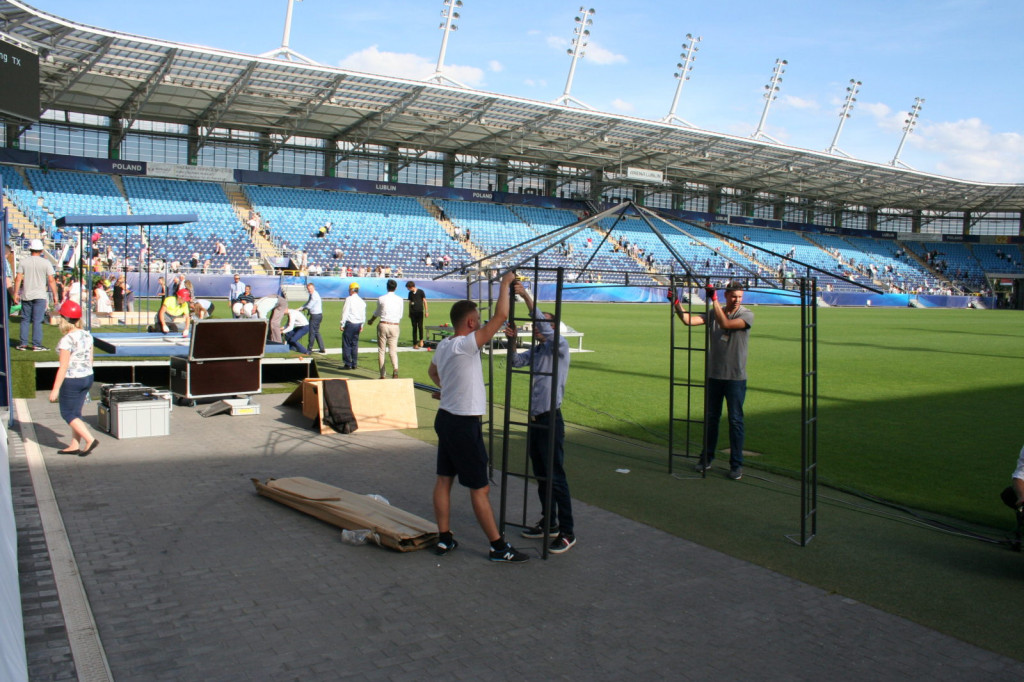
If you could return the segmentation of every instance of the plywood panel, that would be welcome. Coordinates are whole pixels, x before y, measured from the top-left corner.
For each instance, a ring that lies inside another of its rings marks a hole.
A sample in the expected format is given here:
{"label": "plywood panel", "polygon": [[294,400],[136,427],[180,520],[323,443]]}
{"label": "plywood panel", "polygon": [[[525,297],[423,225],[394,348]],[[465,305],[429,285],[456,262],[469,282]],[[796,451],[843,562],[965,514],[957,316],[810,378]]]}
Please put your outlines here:
{"label": "plywood panel", "polygon": [[[367,380],[333,378],[329,379],[306,379],[301,388],[303,415],[311,419],[317,419],[322,433],[332,432],[331,428],[323,424],[324,405],[319,385],[325,381],[347,381],[351,405],[358,424],[358,431],[374,431],[418,428],[413,379],[399,379]],[[286,403],[295,402],[300,389],[296,390]]]}

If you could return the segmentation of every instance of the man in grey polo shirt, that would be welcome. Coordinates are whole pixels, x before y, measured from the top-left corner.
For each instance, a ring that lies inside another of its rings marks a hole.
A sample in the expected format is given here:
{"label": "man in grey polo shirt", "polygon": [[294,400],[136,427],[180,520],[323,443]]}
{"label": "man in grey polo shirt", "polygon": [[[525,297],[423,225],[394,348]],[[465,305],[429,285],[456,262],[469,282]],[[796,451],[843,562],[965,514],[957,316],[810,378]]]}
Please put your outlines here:
{"label": "man in grey polo shirt", "polygon": [[746,365],[749,332],[754,320],[754,313],[741,305],[744,292],[742,283],[730,282],[725,291],[725,308],[719,304],[716,290],[710,286],[706,287],[707,297],[711,305],[708,315],[689,315],[677,298],[672,297],[673,308],[680,319],[686,326],[709,325],[708,343],[705,431],[705,446],[695,470],[703,473],[710,468],[716,450],[723,399],[727,403],[730,441],[730,479],[739,480],[743,472],[744,419],[743,408],[747,384]]}
{"label": "man in grey polo shirt", "polygon": [[[21,303],[20,345],[16,349],[42,351],[49,350],[43,346],[42,323],[48,303],[47,290],[51,293],[53,300],[57,302],[57,293],[53,267],[43,256],[43,245],[40,239],[32,239],[29,248],[31,255],[18,263],[17,272],[13,286],[15,304]],[[32,345],[29,345],[29,332],[31,328]]]}

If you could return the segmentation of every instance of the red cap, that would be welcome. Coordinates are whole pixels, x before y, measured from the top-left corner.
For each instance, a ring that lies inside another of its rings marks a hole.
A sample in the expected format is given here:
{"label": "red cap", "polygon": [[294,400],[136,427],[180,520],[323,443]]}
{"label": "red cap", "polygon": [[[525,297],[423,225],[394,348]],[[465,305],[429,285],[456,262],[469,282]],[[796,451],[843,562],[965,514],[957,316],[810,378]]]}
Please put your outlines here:
{"label": "red cap", "polygon": [[77,320],[82,318],[82,309],[79,304],[70,299],[66,299],[59,308],[59,314],[65,318],[72,320]]}
{"label": "red cap", "polygon": [[191,302],[191,295],[190,291],[186,288],[181,288],[176,293],[177,297],[187,302]]}

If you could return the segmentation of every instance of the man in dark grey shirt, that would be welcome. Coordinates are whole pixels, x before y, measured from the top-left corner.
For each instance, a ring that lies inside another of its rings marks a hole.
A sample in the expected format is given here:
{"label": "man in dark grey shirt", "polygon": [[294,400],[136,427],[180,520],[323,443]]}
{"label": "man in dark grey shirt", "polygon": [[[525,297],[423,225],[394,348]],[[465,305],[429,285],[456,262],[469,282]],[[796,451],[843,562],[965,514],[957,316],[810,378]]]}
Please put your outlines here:
{"label": "man in dark grey shirt", "polygon": [[724,297],[726,302],[724,309],[718,302],[717,292],[710,285],[705,289],[712,306],[708,315],[689,315],[678,299],[673,298],[673,308],[682,323],[689,326],[708,324],[706,407],[704,448],[695,470],[702,472],[710,469],[716,448],[723,400],[727,403],[730,440],[730,465],[729,478],[739,480],[742,476],[744,433],[743,405],[746,391],[746,364],[749,332],[754,320],[754,313],[741,305],[744,292],[742,284],[733,281],[727,286]]}

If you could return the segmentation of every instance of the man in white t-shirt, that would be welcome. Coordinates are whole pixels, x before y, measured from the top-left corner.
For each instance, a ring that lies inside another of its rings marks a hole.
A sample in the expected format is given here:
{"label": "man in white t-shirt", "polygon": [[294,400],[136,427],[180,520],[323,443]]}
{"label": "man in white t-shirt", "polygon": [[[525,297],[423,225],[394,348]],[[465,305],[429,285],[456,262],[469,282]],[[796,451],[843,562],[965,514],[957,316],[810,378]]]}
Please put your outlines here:
{"label": "man in white t-shirt", "polygon": [[488,408],[479,351],[506,324],[509,308],[509,286],[516,276],[511,272],[502,277],[493,318],[483,325],[475,302],[468,300],[458,301],[452,306],[450,316],[454,334],[438,345],[428,372],[432,380],[441,387],[440,404],[434,426],[438,436],[437,475],[433,496],[433,501],[439,536],[436,553],[443,556],[457,547],[450,528],[450,499],[454,478],[458,476],[460,484],[470,489],[470,498],[475,516],[491,545],[489,557],[492,561],[519,563],[528,560],[528,556],[512,547],[498,529],[489,500],[488,457],[483,440],[481,418]]}

